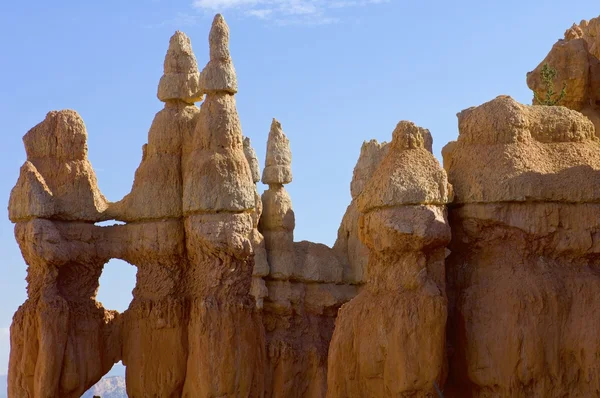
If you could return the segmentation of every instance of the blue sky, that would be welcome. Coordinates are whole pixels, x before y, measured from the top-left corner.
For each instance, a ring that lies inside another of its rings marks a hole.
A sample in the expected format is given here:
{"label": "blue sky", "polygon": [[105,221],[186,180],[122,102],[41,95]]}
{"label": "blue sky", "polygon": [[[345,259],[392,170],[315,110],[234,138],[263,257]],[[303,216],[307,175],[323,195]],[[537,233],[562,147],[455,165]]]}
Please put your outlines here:
{"label": "blue sky", "polygon": [[[200,67],[208,61],[207,36],[214,12],[222,12],[231,28],[231,50],[239,80],[238,106],[244,133],[251,138],[262,164],[271,117],[278,118],[292,143],[294,180],[288,187],[297,217],[296,240],[309,240],[333,245],[342,216],[350,200],[349,183],[362,141],[370,139],[389,140],[398,120],[408,119],[432,131],[436,156],[444,144],[457,136],[456,112],[506,93],[527,104],[532,98],[525,82],[525,73],[535,67],[572,23],[598,16],[598,3],[589,0],[567,3],[553,0],[456,1],[314,0],[111,0],[95,1],[66,0],[58,2],[31,0],[26,2],[8,1],[0,5],[1,92],[0,99],[0,207],[6,210],[9,195],[26,155],[20,138],[52,109],[77,109],[86,123],[89,136],[89,155],[104,194],[114,202],[129,192],[153,116],[163,107],[155,95],[169,38],[177,28],[189,34]],[[25,299],[25,268],[6,211],[0,219],[0,300],[0,375],[6,372],[9,344],[7,331],[14,312]],[[101,280],[100,299],[107,307],[122,310],[129,306],[136,268],[115,260],[108,265]]]}

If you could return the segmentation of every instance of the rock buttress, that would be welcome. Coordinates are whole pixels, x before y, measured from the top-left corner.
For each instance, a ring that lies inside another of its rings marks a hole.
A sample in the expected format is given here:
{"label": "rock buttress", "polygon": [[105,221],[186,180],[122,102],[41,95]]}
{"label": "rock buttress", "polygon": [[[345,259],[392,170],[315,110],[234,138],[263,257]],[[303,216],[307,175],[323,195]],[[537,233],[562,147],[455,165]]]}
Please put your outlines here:
{"label": "rock buttress", "polygon": [[600,389],[600,346],[596,332],[600,327],[600,300],[597,293],[600,288],[600,226],[598,219],[600,192],[600,145],[591,122],[581,114],[563,107],[524,106],[504,95],[480,106],[459,113],[459,138],[444,148],[444,162],[455,191],[455,200],[449,215],[452,232],[451,253],[447,259],[448,294],[450,301],[448,339],[451,355],[447,397],[534,397],[597,396]]}

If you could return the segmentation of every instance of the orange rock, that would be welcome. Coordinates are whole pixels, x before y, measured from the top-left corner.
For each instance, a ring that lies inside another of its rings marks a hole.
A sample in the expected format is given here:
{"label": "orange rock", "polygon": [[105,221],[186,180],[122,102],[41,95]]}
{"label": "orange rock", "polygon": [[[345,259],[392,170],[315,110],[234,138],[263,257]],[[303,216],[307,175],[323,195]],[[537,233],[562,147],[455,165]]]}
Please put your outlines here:
{"label": "orange rock", "polygon": [[430,132],[409,122],[400,122],[395,130],[387,153],[358,198],[358,207],[361,212],[359,224],[359,237],[369,250],[369,258],[367,282],[363,290],[340,310],[329,350],[327,397],[370,397],[429,396],[435,392],[434,383],[443,384],[445,376],[445,332],[447,312],[444,269],[444,248],[450,239],[450,229],[447,223],[445,205],[449,201],[447,176],[425,145],[425,138]]}

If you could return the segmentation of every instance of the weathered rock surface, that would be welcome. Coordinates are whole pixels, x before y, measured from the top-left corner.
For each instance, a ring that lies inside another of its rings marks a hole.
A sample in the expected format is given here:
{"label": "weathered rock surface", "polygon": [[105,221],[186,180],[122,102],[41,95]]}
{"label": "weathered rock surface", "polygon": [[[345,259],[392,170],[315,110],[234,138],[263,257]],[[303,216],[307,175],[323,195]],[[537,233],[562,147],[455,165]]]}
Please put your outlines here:
{"label": "weathered rock surface", "polygon": [[367,397],[430,396],[435,393],[434,382],[443,385],[445,375],[445,333],[447,310],[445,287],[444,256],[445,246],[450,241],[450,228],[447,223],[445,204],[449,201],[447,176],[425,145],[428,131],[408,122],[400,122],[394,131],[392,141],[383,159],[358,198],[360,240],[369,248],[368,282],[357,296],[341,308],[329,350],[328,367],[328,397]]}
{"label": "weathered rock surface", "polygon": [[558,72],[554,84],[554,91],[559,94],[566,83],[566,95],[559,104],[580,112],[589,117],[595,126],[597,135],[600,128],[600,17],[588,21],[584,20],[578,25],[575,24],[565,32],[564,38],[555,43],[548,55],[534,71],[527,73],[527,85],[541,97],[545,96],[545,88],[540,77],[540,72],[543,65],[547,63]]}
{"label": "weathered rock surface", "polygon": [[161,78],[159,83],[157,97],[164,102],[178,100],[188,104],[192,104],[201,100],[203,92],[200,86],[200,76],[196,59],[191,46],[191,41],[184,33],[177,31],[171,38],[164,64],[164,74]]}
{"label": "weathered rock surface", "polygon": [[[397,124],[391,143],[364,142],[351,183],[352,200],[342,221],[334,247],[306,241],[293,242],[296,217],[285,185],[292,182],[290,142],[277,119],[271,123],[262,181],[270,186],[261,196],[256,185],[261,179],[258,159],[248,137],[244,139],[236,106],[237,79],[229,50],[229,30],[222,16],[215,16],[209,38],[209,62],[200,74],[189,38],[179,31],[171,39],[157,93],[165,107],[154,117],[130,194],[110,204],[99,190],[87,153],[87,129],[77,113],[69,110],[51,112],[24,136],[27,159],[9,199],[9,219],[15,223],[15,236],[27,265],[27,301],[16,311],[12,324],[8,388],[9,397],[77,398],[87,391],[120,360],[126,367],[126,389],[129,397],[436,397],[436,384],[447,397],[591,397],[600,395],[600,298],[600,187],[600,152],[598,100],[600,18],[571,27],[545,60],[558,70],[557,92],[567,82],[566,107],[524,106],[506,96],[458,113],[460,137],[443,148],[445,172],[432,155],[432,134],[408,121]],[[131,306],[122,314],[105,309],[95,298],[103,265],[116,257],[138,268]],[[539,67],[527,77],[531,88],[540,91]],[[95,222],[120,219],[125,225],[99,226]],[[194,105],[207,95],[200,108]]]}
{"label": "weathered rock surface", "polygon": [[445,166],[457,197],[450,213],[452,232],[451,252],[447,262],[451,314],[449,318],[450,378],[448,389],[452,396],[495,397],[533,397],[596,396],[600,390],[600,347],[594,331],[600,326],[600,303],[597,293],[600,286],[597,237],[599,225],[597,214],[599,209],[600,143],[594,134],[593,124],[580,114],[562,107],[524,106],[507,97],[499,97],[492,101],[459,113],[459,139],[445,149]]}
{"label": "weathered rock surface", "polygon": [[235,69],[232,62],[229,49],[229,28],[220,14],[216,14],[211,31],[209,35],[210,60],[201,73],[200,84],[204,93],[208,93],[225,92],[229,94],[235,94],[237,91],[237,79]]}
{"label": "weathered rock surface", "polygon": [[368,248],[360,241],[358,231],[358,222],[360,214],[357,207],[357,198],[362,192],[365,186],[370,180],[389,149],[389,144],[384,142],[380,144],[375,140],[363,142],[359,158],[353,172],[353,176],[351,184],[351,192],[352,200],[343,217],[333,249],[343,263],[343,281],[354,284],[363,284],[366,280],[366,272],[368,261]]}
{"label": "weathered rock surface", "polygon": [[292,180],[291,162],[292,158],[289,141],[282,129],[280,122],[273,118],[267,142],[267,150],[266,154],[265,167],[262,178],[262,182],[269,185],[274,184],[289,184]]}

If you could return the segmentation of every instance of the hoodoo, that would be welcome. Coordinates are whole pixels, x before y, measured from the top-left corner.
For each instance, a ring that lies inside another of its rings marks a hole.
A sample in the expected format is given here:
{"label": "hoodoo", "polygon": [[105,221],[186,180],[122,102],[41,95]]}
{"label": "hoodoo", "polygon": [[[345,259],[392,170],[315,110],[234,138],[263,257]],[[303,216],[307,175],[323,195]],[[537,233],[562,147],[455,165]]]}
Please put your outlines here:
{"label": "hoodoo", "polygon": [[[341,222],[335,247],[294,239],[296,217],[286,185],[292,183],[291,144],[278,120],[272,119],[261,181],[269,187],[260,195],[260,163],[248,137],[244,137],[236,107],[237,79],[229,47],[229,29],[222,15],[215,16],[209,36],[209,61],[201,73],[188,36],[178,31],[171,37],[156,95],[165,105],[154,117],[130,193],[117,202],[108,202],[100,191],[88,155],[86,126],[73,110],[52,111],[23,137],[27,158],[9,198],[8,216],[15,225],[15,236],[27,265],[27,299],[13,317],[8,382],[9,398],[79,398],[120,360],[126,367],[126,388],[129,397],[250,397],[311,398],[432,397],[443,393],[445,397],[594,397],[600,395],[600,183],[600,41],[600,17],[571,27],[526,81],[536,94],[535,105],[527,107],[505,95],[458,113],[459,137],[443,147],[444,169],[432,154],[432,135],[409,121],[398,122],[390,143],[364,142],[350,185],[352,200]],[[132,303],[123,314],[105,308],[96,299],[102,267],[111,259],[121,259],[138,268]],[[567,88],[559,106],[542,106],[549,67],[555,71],[554,92]],[[119,220],[123,225],[99,226],[97,222]]]}

